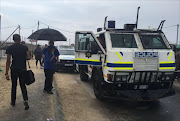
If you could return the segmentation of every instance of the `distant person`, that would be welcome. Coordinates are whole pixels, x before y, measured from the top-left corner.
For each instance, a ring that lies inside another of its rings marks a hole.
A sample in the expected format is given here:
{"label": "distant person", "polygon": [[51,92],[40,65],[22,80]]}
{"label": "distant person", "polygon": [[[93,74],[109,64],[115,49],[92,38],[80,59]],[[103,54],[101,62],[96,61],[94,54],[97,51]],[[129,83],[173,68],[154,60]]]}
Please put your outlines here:
{"label": "distant person", "polygon": [[33,53],[34,53],[32,49],[31,53],[31,57],[33,60]]}
{"label": "distant person", "polygon": [[51,47],[49,47],[45,55],[44,62],[44,66],[45,80],[44,89],[43,91],[48,94],[53,94],[52,89],[53,88],[52,85],[53,79],[53,75],[55,71],[56,62],[56,58],[54,54],[55,49],[52,45]]}
{"label": "distant person", "polygon": [[[16,96],[17,80],[19,77],[19,81],[23,97],[24,101],[25,110],[29,110],[28,99],[27,91],[25,83],[26,64],[26,59],[30,60],[28,59],[32,58],[30,57],[30,53],[27,47],[19,43],[21,42],[20,35],[18,34],[14,34],[13,37],[13,39],[15,43],[7,48],[6,52],[7,56],[6,67],[6,71],[5,75],[7,80],[10,80],[8,72],[9,72],[10,65],[11,63],[11,79],[12,83],[11,96],[11,104],[14,108],[16,100]],[[11,62],[11,57],[12,59],[12,65]]]}
{"label": "distant person", "polygon": [[42,50],[40,46],[41,45],[37,45],[37,47],[34,52],[35,57],[36,61],[36,68],[38,68],[38,60],[40,64],[40,68],[42,68],[42,61],[41,61],[43,53],[42,54]]}
{"label": "distant person", "polygon": [[25,41],[21,41],[21,44],[24,45],[26,44]]}

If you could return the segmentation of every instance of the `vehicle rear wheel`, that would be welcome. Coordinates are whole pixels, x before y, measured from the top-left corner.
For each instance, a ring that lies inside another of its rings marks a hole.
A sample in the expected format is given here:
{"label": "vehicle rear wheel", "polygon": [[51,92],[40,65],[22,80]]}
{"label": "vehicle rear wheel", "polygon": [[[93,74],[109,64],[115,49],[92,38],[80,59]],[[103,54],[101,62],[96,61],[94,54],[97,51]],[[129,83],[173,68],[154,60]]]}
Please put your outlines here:
{"label": "vehicle rear wheel", "polygon": [[87,66],[80,66],[79,70],[80,68],[80,79],[83,81],[88,81],[88,75],[86,73],[88,70]]}
{"label": "vehicle rear wheel", "polygon": [[102,72],[96,70],[96,74],[92,76],[95,76],[93,77],[94,81],[93,84],[94,88],[94,92],[97,99],[101,100],[99,101],[104,101],[105,99],[104,95],[103,97],[102,86],[101,82],[103,79]]}

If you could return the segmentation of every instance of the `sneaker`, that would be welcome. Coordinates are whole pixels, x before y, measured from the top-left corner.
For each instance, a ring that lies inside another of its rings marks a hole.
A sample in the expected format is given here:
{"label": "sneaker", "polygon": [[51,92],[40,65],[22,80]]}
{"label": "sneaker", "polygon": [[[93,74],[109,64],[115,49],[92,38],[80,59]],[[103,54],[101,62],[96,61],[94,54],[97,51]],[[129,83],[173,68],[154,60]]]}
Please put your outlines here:
{"label": "sneaker", "polygon": [[35,67],[38,68],[38,66]]}
{"label": "sneaker", "polygon": [[41,65],[40,69],[44,69],[43,68]]}
{"label": "sneaker", "polygon": [[12,107],[15,107],[15,102],[12,102],[10,103]]}
{"label": "sneaker", "polygon": [[48,94],[53,94],[53,92],[51,91],[49,92],[46,93]]}
{"label": "sneaker", "polygon": [[26,101],[28,100],[24,101],[25,110],[28,110],[29,108],[28,101]]}
{"label": "sneaker", "polygon": [[52,90],[55,90],[55,87],[52,86]]}

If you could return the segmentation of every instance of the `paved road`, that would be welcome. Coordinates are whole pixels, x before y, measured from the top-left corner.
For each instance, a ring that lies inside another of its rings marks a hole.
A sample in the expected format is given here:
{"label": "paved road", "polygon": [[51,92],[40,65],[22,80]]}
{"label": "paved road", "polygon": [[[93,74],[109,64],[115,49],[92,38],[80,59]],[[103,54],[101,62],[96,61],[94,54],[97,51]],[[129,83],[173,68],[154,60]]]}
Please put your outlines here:
{"label": "paved road", "polygon": [[[180,121],[180,82],[176,82],[176,93],[178,93],[174,96],[161,99],[160,100],[153,103],[144,103],[128,101],[118,100],[120,101],[110,101],[102,102],[102,103],[95,98],[93,90],[92,83],[90,82],[81,82],[78,74],[65,73],[60,72],[57,77],[65,79],[67,80],[63,80],[68,82],[71,88],[73,87],[73,88],[77,86],[77,84],[81,86],[77,88],[83,88],[83,91],[84,89],[86,94],[90,96],[82,99],[83,100],[87,100],[83,102],[79,102],[81,106],[81,108],[77,107],[77,102],[72,102],[68,102],[70,99],[63,101],[62,105],[63,104],[66,105],[66,101],[68,105],[64,107],[65,112],[65,117],[66,115],[67,119],[72,119],[67,116],[68,113],[73,115],[73,113],[78,113],[76,112],[71,112],[70,104],[71,105],[76,104],[77,109],[81,110],[81,109],[85,108],[89,111],[90,110],[98,112],[100,116],[98,117],[103,117],[102,121],[103,120],[112,121]],[[62,93],[60,96],[62,99],[68,96],[69,93],[65,91],[69,90],[67,84],[65,89],[61,88],[60,89]],[[80,92],[76,92],[76,90],[75,89],[72,93],[76,94],[72,99],[76,101],[76,97],[78,97],[78,95],[85,95],[85,94],[80,94]],[[59,81],[60,85],[64,86],[65,81],[64,83]],[[91,117],[91,115],[89,120],[87,116],[85,119],[90,121]],[[81,113],[77,115],[83,115],[83,109]],[[86,105],[87,104],[87,107],[82,107]],[[90,101],[90,104],[86,102]],[[78,120],[79,119],[74,119],[74,120]],[[69,83],[68,81],[69,78]]]}

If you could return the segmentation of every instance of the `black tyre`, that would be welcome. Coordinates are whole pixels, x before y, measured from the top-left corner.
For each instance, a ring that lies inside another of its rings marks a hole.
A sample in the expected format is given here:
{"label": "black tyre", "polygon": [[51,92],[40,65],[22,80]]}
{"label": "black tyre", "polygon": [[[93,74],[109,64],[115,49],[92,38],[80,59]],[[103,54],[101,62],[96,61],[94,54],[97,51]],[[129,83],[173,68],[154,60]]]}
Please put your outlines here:
{"label": "black tyre", "polygon": [[96,70],[95,74],[93,76],[93,81],[94,91],[96,98],[100,100],[100,101],[104,101],[105,100],[105,96],[104,98],[103,94],[101,81],[103,81],[103,79],[102,72],[97,70]]}
{"label": "black tyre", "polygon": [[58,72],[59,70],[59,69],[56,65],[55,72]]}
{"label": "black tyre", "polygon": [[80,77],[81,81],[88,81],[88,75],[86,73],[88,70],[87,66],[80,66],[79,71],[80,69]]}

